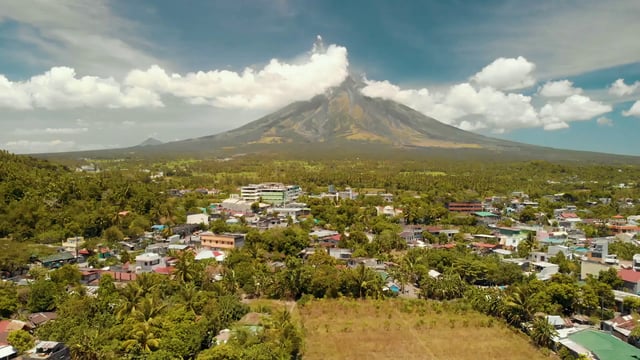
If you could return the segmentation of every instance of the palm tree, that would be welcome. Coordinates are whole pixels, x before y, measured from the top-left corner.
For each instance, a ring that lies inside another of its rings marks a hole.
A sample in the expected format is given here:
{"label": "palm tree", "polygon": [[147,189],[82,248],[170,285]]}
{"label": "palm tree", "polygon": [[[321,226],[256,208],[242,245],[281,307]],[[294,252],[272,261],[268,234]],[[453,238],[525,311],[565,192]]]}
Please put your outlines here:
{"label": "palm tree", "polygon": [[167,304],[159,303],[154,297],[148,296],[143,298],[142,298],[136,306],[132,314],[133,318],[140,322],[151,322],[166,308]]}
{"label": "palm tree", "polygon": [[135,351],[137,347],[144,353],[150,353],[159,348],[160,342],[153,332],[152,326],[146,322],[142,322],[135,325],[132,331],[129,335],[129,339],[123,342],[122,345],[123,349],[128,352]]}
{"label": "palm tree", "polygon": [[140,299],[143,295],[143,291],[137,282],[130,282],[124,287],[120,290],[121,301],[116,315],[118,319],[123,320],[134,312],[138,303]]}
{"label": "palm tree", "polygon": [[517,286],[507,297],[505,300],[505,315],[508,321],[512,324],[520,324],[530,320],[532,315],[531,310],[531,306],[528,300],[527,295],[523,289]]}
{"label": "palm tree", "polygon": [[192,311],[194,314],[197,313],[195,304],[197,299],[198,294],[198,290],[195,285],[196,284],[190,283],[186,283],[179,293],[179,295],[185,306],[188,311]]}
{"label": "palm tree", "polygon": [[195,255],[190,251],[183,251],[178,253],[174,253],[173,256],[177,258],[177,262],[175,266],[174,274],[177,280],[181,281],[182,283],[186,283],[194,281],[198,279],[199,275],[201,275],[200,271],[198,264],[195,260]]}
{"label": "palm tree", "polygon": [[106,354],[103,350],[99,348],[100,336],[99,331],[92,329],[88,331],[83,333],[77,343],[71,345],[70,347],[71,355],[73,360],[99,360],[107,358]]}
{"label": "palm tree", "polygon": [[150,273],[141,273],[137,275],[135,283],[139,287],[141,292],[141,296],[147,294],[157,287],[159,283],[158,278],[159,275]]}
{"label": "palm tree", "polygon": [[549,323],[545,317],[537,317],[533,322],[531,326],[530,336],[533,342],[537,345],[541,347],[551,347],[553,344],[553,338],[559,335],[553,325]]}
{"label": "palm tree", "polygon": [[381,292],[381,283],[382,281],[379,275],[370,269],[361,264],[355,269],[351,270],[351,275],[355,283],[354,295],[356,295],[360,298],[365,298],[368,296],[378,297]]}

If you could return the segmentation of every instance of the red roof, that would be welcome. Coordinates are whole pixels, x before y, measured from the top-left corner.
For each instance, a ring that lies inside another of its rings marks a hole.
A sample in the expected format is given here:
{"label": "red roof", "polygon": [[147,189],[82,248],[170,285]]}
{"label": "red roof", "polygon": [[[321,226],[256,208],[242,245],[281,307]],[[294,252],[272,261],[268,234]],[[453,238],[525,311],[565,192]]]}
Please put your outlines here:
{"label": "red roof", "polygon": [[618,215],[613,216],[612,218],[615,219],[624,219],[624,216],[618,214]]}
{"label": "red roof", "polygon": [[619,270],[618,271],[618,277],[627,282],[635,283],[640,282],[640,271],[635,271],[632,269],[621,269]]}
{"label": "red roof", "polygon": [[446,243],[448,244],[439,245],[435,245],[432,247],[437,248],[443,248],[450,249],[455,248],[456,244],[454,243]]}
{"label": "red roof", "polygon": [[158,267],[156,268],[155,269],[154,267],[153,272],[160,274],[169,275],[176,269],[173,267]]}
{"label": "red roof", "polygon": [[496,247],[498,245],[494,244],[484,243],[476,242],[471,244],[472,246],[481,248],[492,249]]}
{"label": "red roof", "polygon": [[578,216],[574,213],[569,212],[565,212],[560,215],[561,217],[566,219],[571,218],[578,218]]}
{"label": "red roof", "polygon": [[328,238],[331,240],[336,241],[340,241],[341,239],[341,235],[339,234],[335,234],[337,235],[334,235]]}

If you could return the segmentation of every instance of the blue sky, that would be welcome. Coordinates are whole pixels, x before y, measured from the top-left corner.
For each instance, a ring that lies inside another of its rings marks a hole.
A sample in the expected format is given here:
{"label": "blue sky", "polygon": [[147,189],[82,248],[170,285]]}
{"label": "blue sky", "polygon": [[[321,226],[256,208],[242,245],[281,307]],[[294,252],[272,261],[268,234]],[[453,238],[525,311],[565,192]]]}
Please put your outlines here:
{"label": "blue sky", "polygon": [[[289,0],[239,1],[44,1],[6,2],[0,9],[0,111],[3,116],[0,147],[19,153],[76,150],[134,145],[151,136],[167,141],[213,134],[242,125],[295,100],[303,100],[340,83],[348,73],[367,76],[366,94],[400,101],[445,123],[492,136],[554,147],[640,155],[635,137],[640,133],[640,97],[640,21],[640,2],[635,0],[603,1],[588,0],[546,1],[497,0],[477,1],[297,1]],[[324,49],[311,49],[317,35],[322,35]]]}

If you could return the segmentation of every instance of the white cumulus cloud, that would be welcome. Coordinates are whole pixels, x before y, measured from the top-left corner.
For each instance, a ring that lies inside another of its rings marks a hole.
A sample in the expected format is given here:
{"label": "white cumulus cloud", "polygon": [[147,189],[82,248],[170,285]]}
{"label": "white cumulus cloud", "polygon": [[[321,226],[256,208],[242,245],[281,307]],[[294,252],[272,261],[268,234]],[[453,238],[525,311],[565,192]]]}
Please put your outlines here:
{"label": "white cumulus cloud", "polygon": [[574,87],[572,82],[568,80],[561,80],[559,81],[550,81],[546,82],[543,86],[538,89],[538,94],[544,97],[566,97],[577,94],[581,94],[583,91],[582,89]]}
{"label": "white cumulus cloud", "polygon": [[609,127],[613,126],[613,120],[610,119],[606,117],[599,117],[596,121],[598,125],[603,126],[607,126]]}
{"label": "white cumulus cloud", "polygon": [[[570,122],[588,120],[612,111],[611,106],[581,94],[583,90],[574,87],[572,82],[565,80],[548,82],[539,88],[538,94],[544,97],[566,97],[563,101],[550,102],[538,109],[532,102],[532,97],[520,93],[503,91],[498,88],[512,88],[518,84],[531,83],[536,80],[526,78],[536,66],[520,57],[516,59],[498,59],[472,77],[473,82],[457,84],[436,93],[427,88],[413,89],[404,89],[387,81],[364,80],[366,85],[361,91],[364,95],[388,99],[400,102],[438,120],[465,130],[488,130],[495,133],[501,133],[515,129],[541,127],[547,130],[556,130],[570,127]],[[531,64],[520,68],[518,80],[509,84],[504,80],[497,81],[497,76],[490,85],[487,76],[499,68],[519,68],[513,64],[526,64]]]}
{"label": "white cumulus cloud", "polygon": [[146,89],[133,87],[124,87],[112,78],[103,78],[92,76],[77,77],[74,69],[67,67],[54,67],[43,74],[34,76],[24,82],[12,82],[0,75],[0,107],[20,110],[36,108],[42,108],[50,110],[61,109],[69,109],[85,107],[114,108],[159,107],[163,106],[158,95]]}
{"label": "white cumulus cloud", "polygon": [[635,102],[628,111],[624,111],[623,114],[625,116],[639,116],[640,118],[640,100],[639,100]]}
{"label": "white cumulus cloud", "polygon": [[400,102],[440,121],[467,130],[487,129],[499,133],[518,128],[539,126],[537,114],[531,103],[531,97],[520,94],[502,92],[491,87],[484,87],[478,90],[468,83],[456,84],[443,93],[431,93],[427,88],[417,89],[403,89],[386,81],[380,81],[365,80],[366,87],[362,89],[362,93],[367,96],[384,98]]}
{"label": "white cumulus cloud", "polygon": [[499,90],[513,90],[526,88],[534,85],[536,81],[532,74],[535,69],[535,64],[520,56],[516,58],[499,58],[495,60],[473,76],[471,77],[471,81],[481,86],[489,86]]}
{"label": "white cumulus cloud", "polygon": [[636,81],[636,82],[630,85],[625,84],[624,79],[619,78],[613,83],[611,85],[608,90],[610,94],[620,97],[633,94],[637,90],[640,88],[640,81]]}
{"label": "white cumulus cloud", "polygon": [[274,59],[261,69],[246,68],[241,72],[221,70],[202,71],[184,74],[169,74],[159,66],[152,66],[146,70],[135,70],[130,72],[125,79],[125,85],[138,89],[145,89],[153,93],[170,94],[195,105],[208,104],[222,108],[272,109],[299,100],[305,100],[341,83],[348,75],[347,48],[331,45],[323,52],[318,52],[319,46],[314,44],[314,50],[298,63],[289,63]]}
{"label": "white cumulus cloud", "polygon": [[595,101],[584,95],[573,95],[561,102],[555,102],[544,105],[539,111],[539,115],[544,125],[545,130],[555,130],[568,127],[568,122],[573,121],[579,121],[588,120],[598,116],[612,111],[612,107],[599,101]]}

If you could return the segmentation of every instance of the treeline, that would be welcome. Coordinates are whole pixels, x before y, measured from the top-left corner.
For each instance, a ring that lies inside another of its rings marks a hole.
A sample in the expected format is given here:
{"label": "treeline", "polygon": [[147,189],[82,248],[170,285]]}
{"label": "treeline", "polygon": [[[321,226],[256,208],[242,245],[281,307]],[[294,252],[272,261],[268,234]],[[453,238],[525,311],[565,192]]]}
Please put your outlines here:
{"label": "treeline", "polygon": [[[640,189],[635,182],[640,176],[640,168],[629,166],[559,164],[537,161],[519,163],[453,162],[435,160],[377,160],[365,159],[316,161],[284,160],[267,157],[239,157],[228,161],[206,160],[187,160],[162,163],[128,162],[100,162],[101,172],[89,174],[74,171],[67,167],[0,151],[0,236],[20,241],[33,240],[42,243],[54,243],[70,236],[103,237],[108,228],[115,237],[137,237],[153,223],[172,224],[184,222],[186,214],[195,212],[236,192],[238,187],[252,182],[273,181],[298,184],[311,193],[321,193],[331,184],[340,189],[349,186],[358,192],[379,191],[392,192],[395,196],[394,205],[406,209],[406,220],[411,223],[428,223],[448,217],[444,207],[447,202],[477,200],[493,195],[508,196],[514,191],[523,191],[536,200],[547,194],[565,193],[558,203],[540,200],[541,210],[550,215],[554,207],[570,204],[586,207],[588,201],[596,201],[600,198],[612,198],[611,203],[588,207],[589,213],[579,214],[586,217],[605,218],[619,213],[625,215],[638,213],[638,205],[628,207],[618,199],[640,199]],[[354,207],[367,207],[367,213],[361,216],[373,216],[374,206],[383,205],[379,198],[361,198],[352,204],[342,203],[346,209],[330,210],[331,205],[309,200],[316,217],[340,230],[355,222],[351,217]],[[193,192],[179,198],[167,196],[168,189],[194,189],[199,187],[214,188],[223,191],[218,196],[208,196]],[[151,180],[150,175],[162,171],[165,177]],[[120,216],[121,211],[129,211],[129,216]]]}

